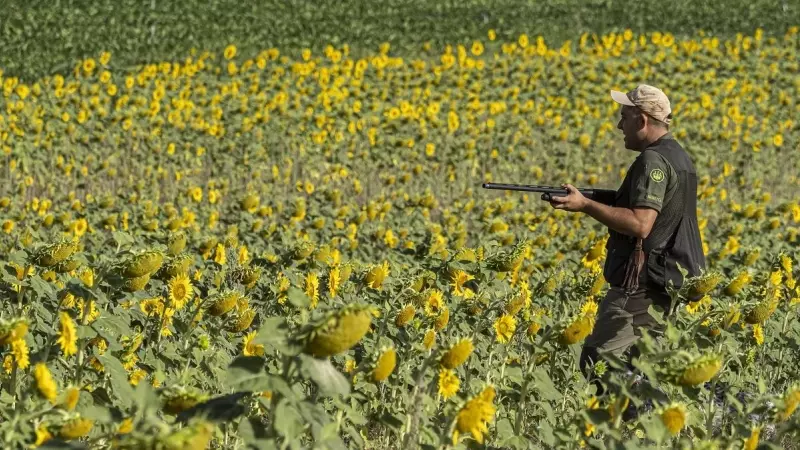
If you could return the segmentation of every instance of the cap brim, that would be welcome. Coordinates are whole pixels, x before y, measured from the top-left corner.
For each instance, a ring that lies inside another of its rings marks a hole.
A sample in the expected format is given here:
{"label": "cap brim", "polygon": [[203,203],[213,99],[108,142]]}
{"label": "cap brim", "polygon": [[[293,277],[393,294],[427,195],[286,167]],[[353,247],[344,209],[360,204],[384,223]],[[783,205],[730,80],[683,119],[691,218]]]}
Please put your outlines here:
{"label": "cap brim", "polygon": [[611,96],[614,101],[622,105],[632,106],[636,106],[628,97],[625,93],[615,90],[611,90]]}

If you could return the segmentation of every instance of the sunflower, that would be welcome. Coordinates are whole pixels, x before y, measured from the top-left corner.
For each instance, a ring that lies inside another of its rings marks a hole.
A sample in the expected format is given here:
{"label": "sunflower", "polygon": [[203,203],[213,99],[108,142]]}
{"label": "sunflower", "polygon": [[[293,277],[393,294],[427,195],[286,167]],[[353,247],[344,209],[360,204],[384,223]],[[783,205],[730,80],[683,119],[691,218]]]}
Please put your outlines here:
{"label": "sunflower", "polygon": [[672,436],[676,435],[684,428],[686,421],[686,410],[684,406],[680,404],[674,403],[667,407],[661,412],[660,417],[662,422]]}
{"label": "sunflower", "polygon": [[70,411],[74,410],[80,398],[80,390],[76,387],[71,387],[67,389],[64,395],[64,398],[62,402],[62,405],[65,410]]}
{"label": "sunflower", "polygon": [[559,341],[564,345],[571,345],[582,341],[592,332],[594,325],[594,318],[589,315],[581,314],[570,323],[561,333]]}
{"label": "sunflower", "polygon": [[433,346],[435,342],[436,336],[436,331],[432,329],[428,329],[424,335],[423,338],[423,346],[424,346],[426,350],[430,350]]}
{"label": "sunflower", "polygon": [[751,433],[749,437],[745,441],[743,445],[743,450],[756,450],[758,446],[759,439],[760,437],[761,427],[751,427]]}
{"label": "sunflower", "polygon": [[379,382],[386,380],[391,374],[393,372],[396,365],[396,352],[394,347],[383,350],[377,361],[372,373],[372,381]]}
{"label": "sunflower", "polygon": [[330,269],[328,277],[328,291],[330,298],[336,297],[339,288],[342,280],[339,266],[335,265]]}
{"label": "sunflower", "polygon": [[57,385],[47,365],[43,363],[37,363],[34,369],[34,378],[36,382],[36,388],[42,396],[53,404],[54,404],[57,396]]}
{"label": "sunflower", "polygon": [[448,349],[441,357],[440,362],[441,366],[448,369],[454,369],[462,364],[467,360],[474,349],[474,348],[471,338],[463,338]]}
{"label": "sunflower", "polygon": [[678,378],[678,384],[685,386],[696,386],[706,382],[713,378],[721,368],[723,362],[721,356],[714,354],[708,354],[695,359],[686,366]]}
{"label": "sunflower", "polygon": [[264,346],[261,344],[254,344],[253,341],[257,335],[257,330],[247,334],[243,339],[243,356],[264,356]]}
{"label": "sunflower", "polygon": [[449,320],[449,309],[445,306],[437,317],[434,324],[435,331],[440,331],[447,327]]}
{"label": "sunflower", "polygon": [[453,295],[460,296],[466,296],[468,291],[472,292],[471,289],[464,287],[464,284],[469,281],[474,279],[474,276],[462,270],[458,269],[459,270],[455,270],[451,276],[451,285],[453,288]]}
{"label": "sunflower", "polygon": [[516,319],[511,315],[506,314],[496,320],[493,325],[496,335],[497,341],[503,344],[509,343],[516,329]]}
{"label": "sunflower", "polygon": [[389,265],[388,261],[384,261],[381,265],[376,265],[371,268],[366,274],[364,280],[367,286],[373,289],[381,290],[385,279],[390,274]]}
{"label": "sunflower", "polygon": [[450,369],[441,369],[438,378],[438,392],[445,400],[448,399],[457,393],[460,387],[460,382],[454,371]]}
{"label": "sunflower", "polygon": [[373,312],[372,308],[364,308],[353,306],[344,308],[332,314],[326,319],[314,327],[305,346],[305,352],[319,358],[327,357],[344,352],[354,346],[370,329]]}
{"label": "sunflower", "polygon": [[168,297],[174,308],[180,310],[190,301],[193,296],[193,287],[187,274],[179,274],[168,281]]}
{"label": "sunflower", "polygon": [[781,404],[777,415],[777,420],[783,422],[788,420],[800,405],[800,384],[795,384],[788,389],[781,400]]}
{"label": "sunflower", "polygon": [[76,416],[62,425],[59,434],[60,437],[67,440],[77,439],[87,435],[93,427],[94,421]]}
{"label": "sunflower", "polygon": [[495,395],[495,391],[493,387],[489,386],[479,394],[468,401],[459,411],[456,418],[455,429],[453,433],[453,444],[456,445],[459,435],[465,433],[469,433],[479,444],[483,444],[483,435],[488,432],[488,426],[493,419],[496,409],[493,403]]}
{"label": "sunflower", "polygon": [[424,300],[424,309],[426,316],[430,317],[438,315],[444,307],[443,292],[437,289],[429,289]]}
{"label": "sunflower", "polygon": [[397,314],[395,320],[395,325],[401,328],[404,327],[414,318],[416,310],[413,305],[407,303]]}
{"label": "sunflower", "polygon": [[68,357],[77,353],[77,333],[75,325],[71,317],[68,313],[62,311],[59,315],[60,319],[59,337],[56,342],[59,344],[65,356]]}
{"label": "sunflower", "polygon": [[311,308],[316,308],[318,304],[319,300],[319,279],[318,275],[314,272],[309,272],[305,278],[305,287],[304,285],[305,294],[310,298],[310,304]]}

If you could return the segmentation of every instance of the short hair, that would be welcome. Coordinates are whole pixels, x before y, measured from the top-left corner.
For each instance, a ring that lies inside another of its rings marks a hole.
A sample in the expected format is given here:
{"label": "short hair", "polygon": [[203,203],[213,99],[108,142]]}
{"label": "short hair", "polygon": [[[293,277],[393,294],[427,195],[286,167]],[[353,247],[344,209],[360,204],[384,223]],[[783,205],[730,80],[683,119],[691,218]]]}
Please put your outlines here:
{"label": "short hair", "polygon": [[[647,115],[650,121],[651,122],[657,127],[665,129],[669,129],[669,124],[663,121],[657,119],[649,115]],[[671,113],[666,117],[671,120],[672,119],[672,115]]]}
{"label": "short hair", "polygon": [[[669,124],[663,121],[657,119],[643,111],[642,109],[637,106],[629,106],[635,109],[639,113],[648,117],[649,121],[657,127],[669,130]],[[666,117],[671,120],[672,118],[672,112]]]}

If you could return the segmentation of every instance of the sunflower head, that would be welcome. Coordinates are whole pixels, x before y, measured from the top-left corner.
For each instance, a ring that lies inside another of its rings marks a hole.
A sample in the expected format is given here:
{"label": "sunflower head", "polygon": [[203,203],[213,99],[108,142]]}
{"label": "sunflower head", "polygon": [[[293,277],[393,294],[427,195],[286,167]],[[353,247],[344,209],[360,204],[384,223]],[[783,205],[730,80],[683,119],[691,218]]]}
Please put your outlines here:
{"label": "sunflower head", "polygon": [[156,273],[156,277],[161,280],[166,280],[188,273],[189,269],[192,264],[193,260],[192,256],[188,254],[182,254],[171,258],[167,263],[163,264],[161,268]]}
{"label": "sunflower head", "polygon": [[188,276],[184,274],[181,274],[169,280],[167,284],[169,299],[176,309],[181,309],[193,298],[193,288],[190,280]]}
{"label": "sunflower head", "polygon": [[455,428],[453,432],[453,441],[455,446],[460,435],[468,433],[479,443],[483,443],[484,434],[488,433],[488,425],[492,422],[496,409],[493,403],[495,394],[494,387],[488,386],[483,391],[466,402],[459,411],[456,418]]}
{"label": "sunflower head", "polygon": [[448,308],[444,307],[437,317],[434,323],[434,328],[436,331],[440,331],[447,327],[449,320],[450,314]]}
{"label": "sunflower head", "polygon": [[171,256],[176,256],[182,252],[185,249],[187,241],[186,234],[182,232],[178,232],[170,234],[167,245],[168,249],[168,254]]}
{"label": "sunflower head", "polygon": [[315,246],[310,242],[306,241],[302,241],[295,246],[291,253],[291,258],[296,261],[302,260],[310,256],[315,251]]}
{"label": "sunflower head", "polygon": [[93,427],[94,421],[80,417],[78,414],[64,423],[60,428],[59,435],[62,439],[69,440],[78,439],[87,435]]}
{"label": "sunflower head", "polygon": [[393,371],[396,365],[396,350],[392,347],[383,350],[380,355],[372,372],[372,380],[375,382],[381,382],[387,379]]}
{"label": "sunflower head", "polygon": [[0,319],[0,345],[7,345],[16,340],[21,339],[24,337],[28,330],[28,321],[24,318],[20,317],[9,320]]}
{"label": "sunflower head", "polygon": [[213,316],[221,316],[227,313],[234,308],[243,296],[243,294],[236,290],[228,290],[218,295],[209,308],[209,313]]}
{"label": "sunflower head", "polygon": [[718,373],[722,366],[723,361],[721,356],[713,353],[710,353],[695,359],[687,365],[679,375],[677,380],[678,384],[685,386],[697,386],[710,380]]}
{"label": "sunflower head", "polygon": [[178,414],[206,400],[209,397],[197,391],[180,387],[169,388],[163,393],[164,401],[163,412],[170,414]]}
{"label": "sunflower head", "polygon": [[800,405],[800,384],[794,384],[786,391],[781,400],[781,404],[777,414],[777,420],[783,422],[788,420]]}
{"label": "sunflower head", "polygon": [[559,337],[560,344],[566,346],[574,344],[582,341],[592,332],[594,325],[594,317],[586,314],[581,314],[574,319],[571,323],[564,328]]}
{"label": "sunflower head", "polygon": [[77,244],[74,242],[61,242],[47,245],[41,248],[33,254],[32,261],[37,265],[43,267],[52,267],[70,257],[77,249]]}
{"label": "sunflower head", "polygon": [[120,275],[127,278],[136,278],[151,274],[160,268],[164,259],[164,255],[159,251],[151,250],[129,258],[121,264],[120,271]]}
{"label": "sunflower head", "polygon": [[686,421],[686,409],[682,404],[674,403],[661,410],[660,417],[662,422],[672,436],[676,435],[684,428]]}
{"label": "sunflower head", "polygon": [[349,349],[359,342],[364,335],[369,331],[371,323],[375,310],[369,307],[350,305],[329,315],[318,323],[314,325],[307,337],[304,351],[308,354],[319,358],[323,358],[341,353]]}
{"label": "sunflower head", "polygon": [[130,278],[126,278],[122,284],[122,289],[127,292],[136,292],[141,290],[145,288],[151,277],[150,273],[146,273],[143,275],[138,277]]}
{"label": "sunflower head", "polygon": [[447,369],[454,369],[458,367],[466,361],[474,350],[474,346],[471,338],[462,338],[442,354],[440,361],[441,366]]}
{"label": "sunflower head", "polygon": [[367,286],[373,289],[380,290],[386,278],[390,273],[389,266],[388,262],[386,261],[380,265],[375,265],[367,271],[364,277],[364,281]]}
{"label": "sunflower head", "polygon": [[778,303],[774,298],[765,298],[751,309],[750,310],[745,317],[745,322],[752,324],[763,324],[775,311],[777,309]]}
{"label": "sunflower head", "polygon": [[235,320],[228,328],[228,330],[235,333],[244,331],[249,328],[253,321],[255,316],[255,311],[251,308],[247,307],[242,311],[239,312]]}
{"label": "sunflower head", "polygon": [[395,325],[401,328],[404,327],[414,318],[416,310],[414,306],[410,304],[406,304],[397,314],[395,320]]}
{"label": "sunflower head", "polygon": [[77,259],[73,257],[67,259],[60,262],[53,266],[53,271],[60,273],[67,273],[72,271],[76,269],[80,266],[81,262]]}
{"label": "sunflower head", "polygon": [[735,276],[731,281],[724,289],[724,293],[729,296],[734,296],[740,293],[747,284],[752,281],[752,277],[748,271],[744,270]]}
{"label": "sunflower head", "polygon": [[723,274],[718,271],[708,271],[700,276],[692,278],[687,282],[687,296],[691,299],[702,297],[712,291],[723,279]]}

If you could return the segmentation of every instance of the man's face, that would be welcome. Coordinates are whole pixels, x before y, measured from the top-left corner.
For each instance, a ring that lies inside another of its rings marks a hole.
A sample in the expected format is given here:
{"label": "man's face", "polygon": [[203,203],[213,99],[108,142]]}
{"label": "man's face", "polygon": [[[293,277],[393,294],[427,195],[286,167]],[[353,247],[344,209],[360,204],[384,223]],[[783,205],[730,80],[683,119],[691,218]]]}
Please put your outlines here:
{"label": "man's face", "polygon": [[621,113],[621,117],[618,123],[617,128],[623,131],[625,147],[631,150],[640,150],[644,137],[644,128],[645,124],[642,115],[637,108],[629,106],[622,106]]}

